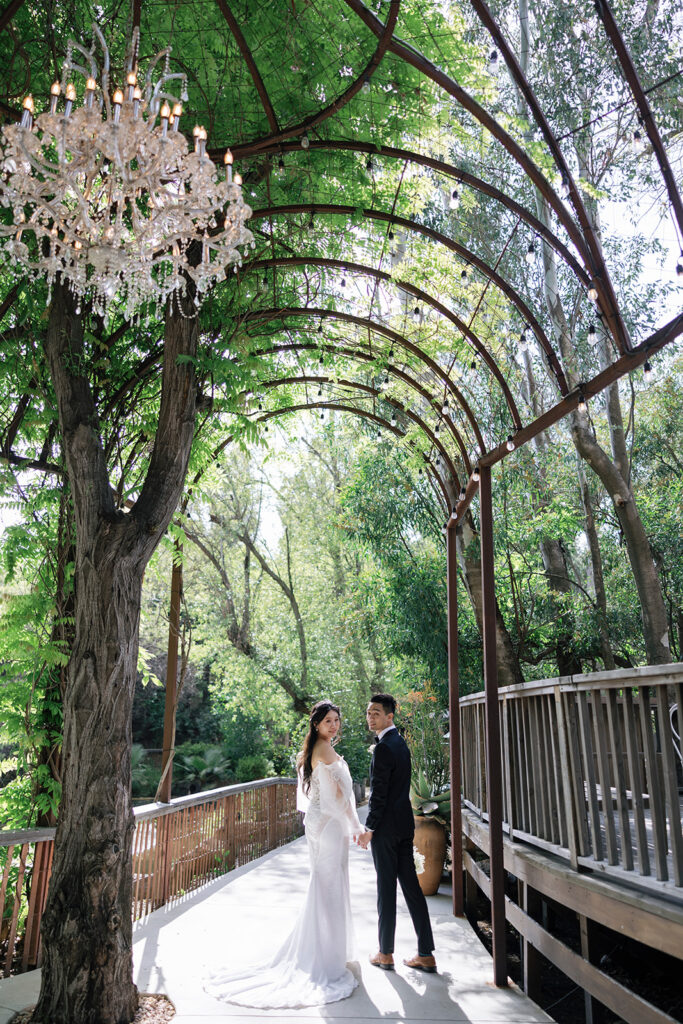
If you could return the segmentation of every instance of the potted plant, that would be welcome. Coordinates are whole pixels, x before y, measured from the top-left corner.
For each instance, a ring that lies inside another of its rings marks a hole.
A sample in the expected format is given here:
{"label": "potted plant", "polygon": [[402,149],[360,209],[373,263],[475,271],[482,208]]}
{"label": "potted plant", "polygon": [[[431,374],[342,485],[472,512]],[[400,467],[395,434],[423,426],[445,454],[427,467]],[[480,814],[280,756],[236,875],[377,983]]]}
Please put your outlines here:
{"label": "potted plant", "polygon": [[423,771],[418,769],[413,779],[411,787],[411,801],[415,817],[415,829],[414,846],[424,858],[424,869],[417,877],[424,895],[432,895],[437,893],[446,857],[447,843],[447,831],[450,825],[451,801],[450,790],[436,792]]}
{"label": "potted plant", "polygon": [[444,714],[432,683],[428,681],[419,689],[411,692],[399,702],[406,740],[411,750],[413,769],[411,788],[411,801],[415,817],[415,848],[425,857],[425,870],[417,876],[424,894],[431,895],[437,892],[445,861],[450,820],[449,760],[444,734]]}

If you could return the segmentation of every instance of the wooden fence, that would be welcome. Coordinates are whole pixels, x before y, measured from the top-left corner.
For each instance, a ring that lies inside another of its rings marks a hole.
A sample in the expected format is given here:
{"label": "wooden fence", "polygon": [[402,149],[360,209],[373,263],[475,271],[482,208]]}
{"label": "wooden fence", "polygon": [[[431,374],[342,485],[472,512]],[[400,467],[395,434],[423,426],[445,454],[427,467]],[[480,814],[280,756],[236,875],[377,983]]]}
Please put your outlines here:
{"label": "wooden fence", "polygon": [[[681,773],[679,724],[683,719],[683,666],[659,666],[540,681],[500,689],[499,700],[503,772],[505,830],[512,839],[521,839],[570,860],[572,867],[600,867],[616,877],[626,872],[644,888],[657,884],[675,888],[683,887],[683,842],[679,788]],[[461,698],[463,796],[466,806],[487,818],[484,694],[475,694]]]}
{"label": "wooden fence", "polygon": [[[302,834],[301,817],[296,809],[296,781],[278,778],[231,786],[172,800],[169,804],[151,804],[134,809],[136,827],[133,844],[133,920],[138,919],[165,904],[178,899],[206,882],[287,843]],[[54,829],[0,832],[0,970],[5,977],[34,968],[40,963],[40,922],[45,905],[53,855]]]}

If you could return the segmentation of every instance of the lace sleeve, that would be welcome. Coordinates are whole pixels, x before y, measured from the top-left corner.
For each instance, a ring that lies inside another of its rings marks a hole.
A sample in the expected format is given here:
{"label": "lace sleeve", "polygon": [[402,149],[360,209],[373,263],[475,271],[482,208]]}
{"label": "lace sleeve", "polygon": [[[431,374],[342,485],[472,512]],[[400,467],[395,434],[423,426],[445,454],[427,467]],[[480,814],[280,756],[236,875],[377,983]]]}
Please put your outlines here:
{"label": "lace sleeve", "polygon": [[343,822],[349,835],[354,835],[364,831],[357,816],[352,781],[348,767],[344,761],[340,760],[329,765],[321,765],[320,778],[320,805],[322,813],[336,818]]}

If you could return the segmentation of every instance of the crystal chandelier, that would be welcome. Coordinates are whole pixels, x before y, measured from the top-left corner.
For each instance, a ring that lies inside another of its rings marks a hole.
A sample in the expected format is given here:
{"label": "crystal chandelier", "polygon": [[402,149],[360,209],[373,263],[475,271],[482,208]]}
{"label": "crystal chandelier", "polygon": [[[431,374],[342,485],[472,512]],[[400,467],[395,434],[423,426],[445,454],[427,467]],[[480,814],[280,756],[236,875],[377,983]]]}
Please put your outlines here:
{"label": "crystal chandelier", "polygon": [[[232,155],[228,149],[220,172],[206,153],[207,133],[202,126],[195,126],[193,152],[178,127],[187,97],[185,74],[169,73],[170,47],[153,57],[142,85],[138,83],[137,59],[139,30],[133,30],[123,88],[116,88],[110,97],[110,61],[107,43],[96,24],[90,50],[70,39],[60,81],[52,84],[50,108],[36,116],[32,96],[25,97],[21,123],[3,127],[0,137],[0,236],[5,236],[0,255],[31,278],[46,277],[50,289],[58,274],[77,295],[77,310],[85,297],[101,315],[118,295],[128,319],[140,314],[142,306],[163,305],[169,297],[185,294],[189,278],[195,282],[197,308],[212,284],[242,263],[239,248],[255,243],[245,224],[252,211],[243,201],[240,176],[232,173]],[[83,104],[79,107],[72,72],[84,78]],[[100,83],[95,55],[95,38],[102,49]],[[164,59],[164,70],[153,83],[156,67]],[[74,62],[74,51],[83,57],[86,67]]]}

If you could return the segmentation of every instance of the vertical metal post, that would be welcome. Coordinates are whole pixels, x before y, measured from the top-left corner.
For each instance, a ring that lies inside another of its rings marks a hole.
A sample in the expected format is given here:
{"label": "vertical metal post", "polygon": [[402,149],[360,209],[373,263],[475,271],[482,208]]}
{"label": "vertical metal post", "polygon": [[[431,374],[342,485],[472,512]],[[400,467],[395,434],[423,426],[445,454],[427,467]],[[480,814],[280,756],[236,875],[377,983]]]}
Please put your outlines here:
{"label": "vertical metal post", "polygon": [[182,585],[182,546],[176,538],[172,573],[167,658],[164,727],[163,731],[162,774],[157,796],[158,801],[167,803],[171,801],[172,761],[175,744],[175,732],[177,693],[177,677],[178,647]]}
{"label": "vertical metal post", "polygon": [[455,521],[450,518],[447,531],[447,606],[448,640],[449,704],[449,739],[450,761],[452,875],[452,892],[453,914],[460,917],[464,915],[462,834],[461,791],[461,739],[459,697],[458,651],[458,618],[456,528]]}
{"label": "vertical metal post", "polygon": [[480,471],[480,524],[483,612],[484,668],[486,723],[486,787],[489,820],[491,911],[493,942],[494,985],[502,987],[507,985],[505,923],[505,902],[502,815],[503,804],[501,750],[496,643],[496,602],[495,597],[491,466],[481,466]]}

